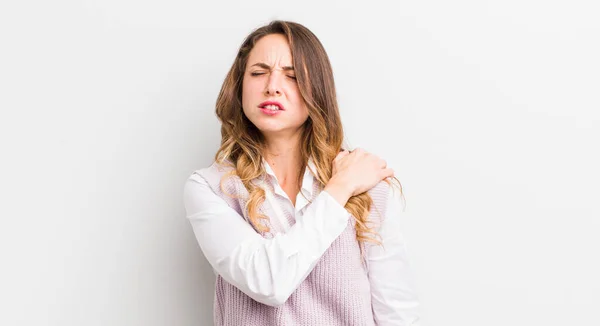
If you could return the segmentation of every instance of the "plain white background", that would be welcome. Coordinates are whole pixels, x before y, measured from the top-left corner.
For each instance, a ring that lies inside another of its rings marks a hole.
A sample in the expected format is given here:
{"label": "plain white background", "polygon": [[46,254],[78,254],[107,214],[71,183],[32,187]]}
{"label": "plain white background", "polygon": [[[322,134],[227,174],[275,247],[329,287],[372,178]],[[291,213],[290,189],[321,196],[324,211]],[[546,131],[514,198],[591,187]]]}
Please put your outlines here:
{"label": "plain white background", "polygon": [[600,208],[600,145],[600,9],[594,1],[479,1],[359,2],[337,1],[173,1],[65,1],[3,2],[0,6],[0,137],[1,161],[0,292],[2,325],[121,326],[212,325],[213,276],[194,239],[182,205],[182,184],[193,170],[209,165],[221,139],[213,103],[242,39],[253,29],[275,18],[297,21],[309,27],[325,45],[333,65],[348,142],[381,155],[394,168],[404,187],[408,207],[403,222],[421,299],[424,325],[600,325]]}

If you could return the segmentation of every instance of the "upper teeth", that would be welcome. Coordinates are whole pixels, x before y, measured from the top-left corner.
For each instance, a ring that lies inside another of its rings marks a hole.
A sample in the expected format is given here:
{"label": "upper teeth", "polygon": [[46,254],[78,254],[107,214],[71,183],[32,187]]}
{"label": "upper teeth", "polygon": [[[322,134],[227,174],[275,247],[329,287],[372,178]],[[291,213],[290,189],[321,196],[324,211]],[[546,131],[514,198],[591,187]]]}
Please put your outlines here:
{"label": "upper teeth", "polygon": [[270,110],[279,110],[279,107],[276,105],[267,105],[263,107]]}

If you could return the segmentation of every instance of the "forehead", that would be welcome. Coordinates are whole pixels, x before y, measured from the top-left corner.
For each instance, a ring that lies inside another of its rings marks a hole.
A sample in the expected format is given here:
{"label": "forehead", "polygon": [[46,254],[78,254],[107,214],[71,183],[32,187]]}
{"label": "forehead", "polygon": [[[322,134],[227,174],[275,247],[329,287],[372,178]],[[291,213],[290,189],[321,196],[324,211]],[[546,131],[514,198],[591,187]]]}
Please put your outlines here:
{"label": "forehead", "polygon": [[249,55],[248,62],[248,66],[261,62],[273,66],[288,66],[292,64],[292,54],[287,40],[285,36],[280,34],[271,34],[261,38],[254,46]]}

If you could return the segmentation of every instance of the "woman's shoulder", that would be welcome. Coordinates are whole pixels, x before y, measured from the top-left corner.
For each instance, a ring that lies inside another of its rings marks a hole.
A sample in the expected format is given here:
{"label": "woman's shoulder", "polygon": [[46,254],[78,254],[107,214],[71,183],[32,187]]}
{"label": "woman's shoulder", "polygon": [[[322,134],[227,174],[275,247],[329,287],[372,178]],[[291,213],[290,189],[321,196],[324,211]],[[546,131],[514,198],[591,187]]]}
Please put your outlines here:
{"label": "woman's shoulder", "polygon": [[375,196],[385,198],[388,194],[392,186],[390,182],[391,181],[388,181],[382,180],[370,189],[368,192],[371,196]]}
{"label": "woman's shoulder", "polygon": [[401,185],[397,178],[388,178],[380,182],[368,191],[368,193],[373,201],[373,205],[371,208],[371,214],[370,218],[375,220],[384,219],[387,212],[387,208],[391,205],[391,201],[399,201],[403,204],[400,206],[405,206],[404,197]]}
{"label": "woman's shoulder", "polygon": [[193,171],[192,174],[196,174],[217,173],[226,173],[231,171],[235,169],[235,166],[229,161],[222,162],[214,161],[209,165]]}
{"label": "woman's shoulder", "polygon": [[210,180],[216,179],[220,179],[223,175],[228,174],[236,168],[229,162],[221,162],[213,161],[210,165],[195,170],[189,175],[188,179],[194,180],[198,180],[203,179],[210,182]]}

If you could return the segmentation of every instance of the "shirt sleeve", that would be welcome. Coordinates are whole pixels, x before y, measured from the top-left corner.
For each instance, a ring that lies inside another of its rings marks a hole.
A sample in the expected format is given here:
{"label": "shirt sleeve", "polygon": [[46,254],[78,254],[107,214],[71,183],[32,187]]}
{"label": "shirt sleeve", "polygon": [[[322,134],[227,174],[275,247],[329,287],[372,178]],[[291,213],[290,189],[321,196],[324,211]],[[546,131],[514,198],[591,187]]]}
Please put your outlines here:
{"label": "shirt sleeve", "polygon": [[312,270],[320,258],[347,226],[350,215],[348,211],[342,206],[326,191],[322,191],[307,208],[303,216],[285,233],[279,233],[271,239],[264,238],[259,234],[232,208],[210,188],[205,179],[198,174],[192,174],[185,183],[184,192],[184,202],[187,217],[190,221],[199,246],[214,270],[225,280],[258,302],[272,306],[277,306],[283,304]]}
{"label": "shirt sleeve", "polygon": [[405,243],[401,231],[401,225],[400,220],[402,213],[401,199],[399,190],[390,187],[385,216],[378,231],[383,245],[369,245],[367,252],[369,271],[369,279],[371,286],[372,306],[375,320],[378,326],[412,326],[419,325],[420,321],[418,308],[419,302],[416,292],[414,279],[409,262]]}

